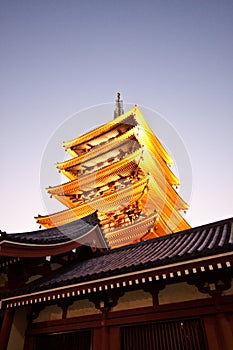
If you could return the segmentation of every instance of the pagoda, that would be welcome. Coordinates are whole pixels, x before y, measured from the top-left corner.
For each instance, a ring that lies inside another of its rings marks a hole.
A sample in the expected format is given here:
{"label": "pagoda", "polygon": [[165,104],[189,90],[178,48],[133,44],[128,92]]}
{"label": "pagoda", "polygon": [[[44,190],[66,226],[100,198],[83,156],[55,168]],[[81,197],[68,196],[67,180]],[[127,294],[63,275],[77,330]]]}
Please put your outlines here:
{"label": "pagoda", "polygon": [[111,249],[125,245],[188,229],[189,225],[182,216],[180,212],[189,207],[176,191],[179,181],[169,166],[174,162],[171,157],[153,132],[137,105],[124,113],[120,94],[117,94],[113,120],[98,127],[91,131],[68,142],[64,142],[63,146],[72,158],[63,162],[56,164],[57,169],[69,179],[69,181],[59,185],[47,188],[48,194],[65,205],[66,209],[57,213],[36,217],[37,223],[47,228],[59,227],[71,222],[81,219],[96,212],[100,227],[108,244]]}
{"label": "pagoda", "polygon": [[63,211],[50,215],[37,217],[37,222],[46,228],[30,232],[8,233],[0,231],[0,350],[39,350],[43,349],[70,350],[149,350],[153,349],[176,350],[232,350],[233,336],[233,217],[191,228],[179,213],[188,207],[175,190],[179,182],[168,166],[173,161],[146,122],[137,105],[124,114],[123,105],[118,94],[113,120],[74,140],[64,143],[65,148],[73,158],[56,166],[70,181],[48,189],[48,193],[68,207]]}

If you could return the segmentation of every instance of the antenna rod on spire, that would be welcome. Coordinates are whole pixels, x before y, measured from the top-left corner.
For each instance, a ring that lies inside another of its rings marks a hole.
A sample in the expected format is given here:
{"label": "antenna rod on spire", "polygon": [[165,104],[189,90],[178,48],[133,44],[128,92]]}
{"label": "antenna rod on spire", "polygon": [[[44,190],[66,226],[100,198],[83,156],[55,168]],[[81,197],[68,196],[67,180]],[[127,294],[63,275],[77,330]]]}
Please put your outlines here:
{"label": "antenna rod on spire", "polygon": [[120,98],[120,93],[118,92],[116,97],[117,97],[115,101],[114,114],[114,118],[115,118],[123,114],[124,113],[123,106],[123,102]]}

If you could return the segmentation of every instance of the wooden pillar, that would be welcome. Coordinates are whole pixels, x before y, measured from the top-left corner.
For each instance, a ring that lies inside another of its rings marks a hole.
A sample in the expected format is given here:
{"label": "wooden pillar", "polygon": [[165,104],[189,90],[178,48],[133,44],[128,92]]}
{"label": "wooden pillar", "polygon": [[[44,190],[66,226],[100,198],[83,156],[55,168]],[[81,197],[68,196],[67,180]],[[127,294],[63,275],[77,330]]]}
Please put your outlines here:
{"label": "wooden pillar", "polygon": [[[111,327],[107,325],[107,320],[108,314],[113,307],[116,306],[119,298],[124,295],[124,291],[120,290],[112,294],[106,293],[96,297],[89,297],[89,300],[94,303],[96,308],[102,312],[102,317],[99,330],[94,329],[93,340],[93,350],[120,350],[120,332],[119,328],[111,333]],[[115,343],[112,345],[112,341]],[[119,335],[118,340],[116,339]]]}
{"label": "wooden pillar", "polygon": [[232,350],[233,338],[232,330],[231,327],[231,323],[230,319],[226,313],[222,310],[222,301],[221,292],[217,291],[213,296],[213,300],[215,305],[216,311],[216,332],[218,336],[218,341],[219,349],[230,350]]}
{"label": "wooden pillar", "polygon": [[14,315],[14,310],[12,309],[6,309],[6,312],[5,310],[2,326],[0,336],[0,340],[1,350],[7,350],[7,347],[9,339],[11,329],[13,321]]}
{"label": "wooden pillar", "polygon": [[228,320],[227,315],[223,313],[219,313],[217,316],[217,323],[219,334],[219,338],[218,336],[219,341],[220,349],[228,350],[232,350],[233,338],[230,321]]}
{"label": "wooden pillar", "polygon": [[121,342],[120,327],[118,326],[111,326],[109,329],[109,350],[120,350],[121,346]]}
{"label": "wooden pillar", "polygon": [[34,337],[32,336],[26,336],[24,346],[24,350],[33,350],[34,342]]}
{"label": "wooden pillar", "polygon": [[101,338],[102,334],[101,331],[103,330],[99,327],[100,328],[94,328],[93,331],[93,342],[92,346],[93,350],[102,350],[101,342]]}
{"label": "wooden pillar", "polygon": [[108,327],[106,326],[107,310],[103,310],[102,313],[102,319],[101,323],[102,327],[101,338],[102,350],[109,350],[108,343]]}
{"label": "wooden pillar", "polygon": [[216,320],[216,316],[212,315],[211,316],[207,316],[203,317],[204,326],[208,344],[208,348],[212,350],[223,350],[219,348],[219,344],[217,330]]}

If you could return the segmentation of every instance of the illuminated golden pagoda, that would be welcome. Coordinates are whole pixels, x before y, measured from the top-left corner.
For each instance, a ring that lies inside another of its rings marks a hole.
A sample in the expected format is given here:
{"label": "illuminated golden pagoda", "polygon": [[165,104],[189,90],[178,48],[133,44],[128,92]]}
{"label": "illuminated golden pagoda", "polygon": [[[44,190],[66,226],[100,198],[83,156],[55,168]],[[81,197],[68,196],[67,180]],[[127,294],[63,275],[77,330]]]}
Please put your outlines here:
{"label": "illuminated golden pagoda", "polygon": [[36,217],[37,222],[47,228],[58,226],[80,219],[95,212],[98,216],[100,226],[110,247],[113,248],[143,240],[191,228],[179,212],[189,207],[174,189],[180,184],[178,179],[168,166],[174,162],[150,128],[137,105],[125,113],[123,111],[123,106],[118,93],[113,120],[71,141],[64,142],[63,146],[72,158],[56,165],[57,169],[68,178],[68,182],[47,189],[48,193],[66,206],[66,210],[49,215]]}

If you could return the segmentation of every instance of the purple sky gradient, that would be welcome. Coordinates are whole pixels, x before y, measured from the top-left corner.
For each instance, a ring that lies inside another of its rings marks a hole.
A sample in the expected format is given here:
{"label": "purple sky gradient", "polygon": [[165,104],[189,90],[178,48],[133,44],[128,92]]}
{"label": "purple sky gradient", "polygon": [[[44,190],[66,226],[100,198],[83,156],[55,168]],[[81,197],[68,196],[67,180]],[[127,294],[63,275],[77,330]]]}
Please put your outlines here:
{"label": "purple sky gradient", "polygon": [[[17,232],[37,229],[33,216],[45,213],[40,192],[40,167],[44,150],[55,129],[69,116],[82,109],[98,104],[114,101],[116,92],[120,91],[125,102],[136,103],[156,110],[170,122],[180,135],[190,156],[193,172],[193,189],[190,208],[186,216],[192,227],[232,216],[233,208],[233,163],[232,159],[233,143],[233,2],[229,0],[209,0],[113,1],[10,1],[2,0],[0,6],[0,58],[1,172],[1,198],[0,229],[9,232]],[[96,121],[91,118],[82,122],[87,130],[96,125]],[[81,133],[77,124],[77,136]],[[61,159],[55,158],[54,163]]]}

